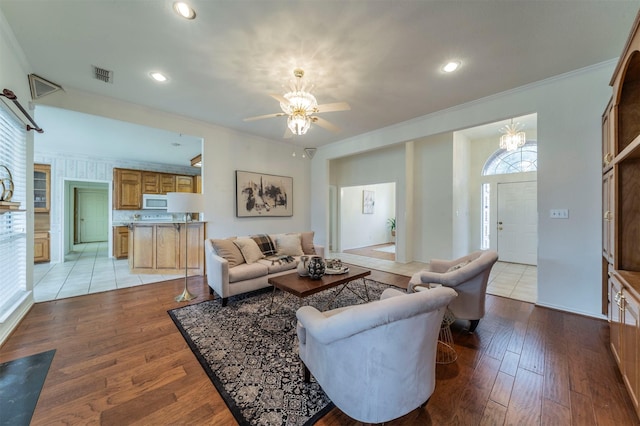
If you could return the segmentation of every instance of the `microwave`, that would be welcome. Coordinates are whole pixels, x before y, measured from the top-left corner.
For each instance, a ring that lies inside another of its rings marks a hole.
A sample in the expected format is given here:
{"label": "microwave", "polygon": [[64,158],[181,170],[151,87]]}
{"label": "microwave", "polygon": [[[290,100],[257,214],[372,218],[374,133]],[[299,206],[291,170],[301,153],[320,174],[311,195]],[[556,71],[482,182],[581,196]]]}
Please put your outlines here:
{"label": "microwave", "polygon": [[142,194],[142,208],[144,209],[167,210],[167,196],[160,194]]}

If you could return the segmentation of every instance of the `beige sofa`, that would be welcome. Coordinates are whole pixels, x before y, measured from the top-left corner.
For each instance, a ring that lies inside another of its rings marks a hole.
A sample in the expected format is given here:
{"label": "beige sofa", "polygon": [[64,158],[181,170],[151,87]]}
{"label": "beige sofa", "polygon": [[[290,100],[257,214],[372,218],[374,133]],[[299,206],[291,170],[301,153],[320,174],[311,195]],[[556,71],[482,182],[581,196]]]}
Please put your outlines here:
{"label": "beige sofa", "polygon": [[210,288],[210,294],[217,295],[222,298],[222,305],[226,306],[229,297],[271,286],[267,281],[271,277],[290,273],[296,270],[300,257],[304,255],[318,255],[324,258],[324,247],[313,244],[314,232],[308,232],[281,234],[264,234],[223,239],[206,239],[205,244],[205,258],[207,274],[207,281]]}

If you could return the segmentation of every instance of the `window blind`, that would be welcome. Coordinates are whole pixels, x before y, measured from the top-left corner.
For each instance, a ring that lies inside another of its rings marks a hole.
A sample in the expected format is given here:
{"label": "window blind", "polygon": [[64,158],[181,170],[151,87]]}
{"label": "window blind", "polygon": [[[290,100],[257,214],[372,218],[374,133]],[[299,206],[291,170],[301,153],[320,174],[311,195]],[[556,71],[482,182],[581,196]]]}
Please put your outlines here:
{"label": "window blind", "polygon": [[[25,127],[4,104],[0,101],[0,164],[6,167],[10,171],[14,185],[14,190],[11,202],[20,202],[20,211],[11,211],[0,214],[0,322],[3,322],[27,293],[26,282],[26,254],[27,240],[26,235],[27,227],[25,210],[26,206],[26,131]],[[5,178],[6,171],[0,167],[0,177]]]}

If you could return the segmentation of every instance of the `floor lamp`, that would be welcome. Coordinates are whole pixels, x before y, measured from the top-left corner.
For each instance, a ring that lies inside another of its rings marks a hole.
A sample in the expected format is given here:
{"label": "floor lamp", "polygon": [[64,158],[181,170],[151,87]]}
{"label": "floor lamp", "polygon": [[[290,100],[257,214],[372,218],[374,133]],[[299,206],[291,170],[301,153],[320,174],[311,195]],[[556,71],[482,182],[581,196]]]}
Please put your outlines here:
{"label": "floor lamp", "polygon": [[183,213],[184,215],[185,260],[185,270],[184,289],[182,293],[174,298],[177,302],[193,300],[196,296],[188,292],[188,286],[187,282],[188,278],[188,222],[191,221],[191,213],[197,213],[203,211],[203,203],[201,194],[195,193],[169,192],[167,195],[167,213]]}

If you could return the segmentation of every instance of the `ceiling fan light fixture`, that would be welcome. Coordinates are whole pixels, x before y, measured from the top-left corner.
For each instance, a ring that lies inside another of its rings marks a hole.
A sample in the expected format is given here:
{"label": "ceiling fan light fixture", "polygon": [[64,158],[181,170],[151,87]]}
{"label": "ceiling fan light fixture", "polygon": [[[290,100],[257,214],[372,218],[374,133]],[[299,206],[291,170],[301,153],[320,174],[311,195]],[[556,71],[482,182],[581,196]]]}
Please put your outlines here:
{"label": "ceiling fan light fixture", "polygon": [[311,124],[311,119],[303,112],[298,111],[288,116],[287,123],[289,128],[293,134],[298,135],[304,135],[308,130]]}
{"label": "ceiling fan light fixture", "polygon": [[195,19],[196,15],[196,13],[194,9],[190,7],[187,3],[180,1],[176,2],[174,2],[173,7],[174,11],[179,15],[186,19],[190,20]]}

